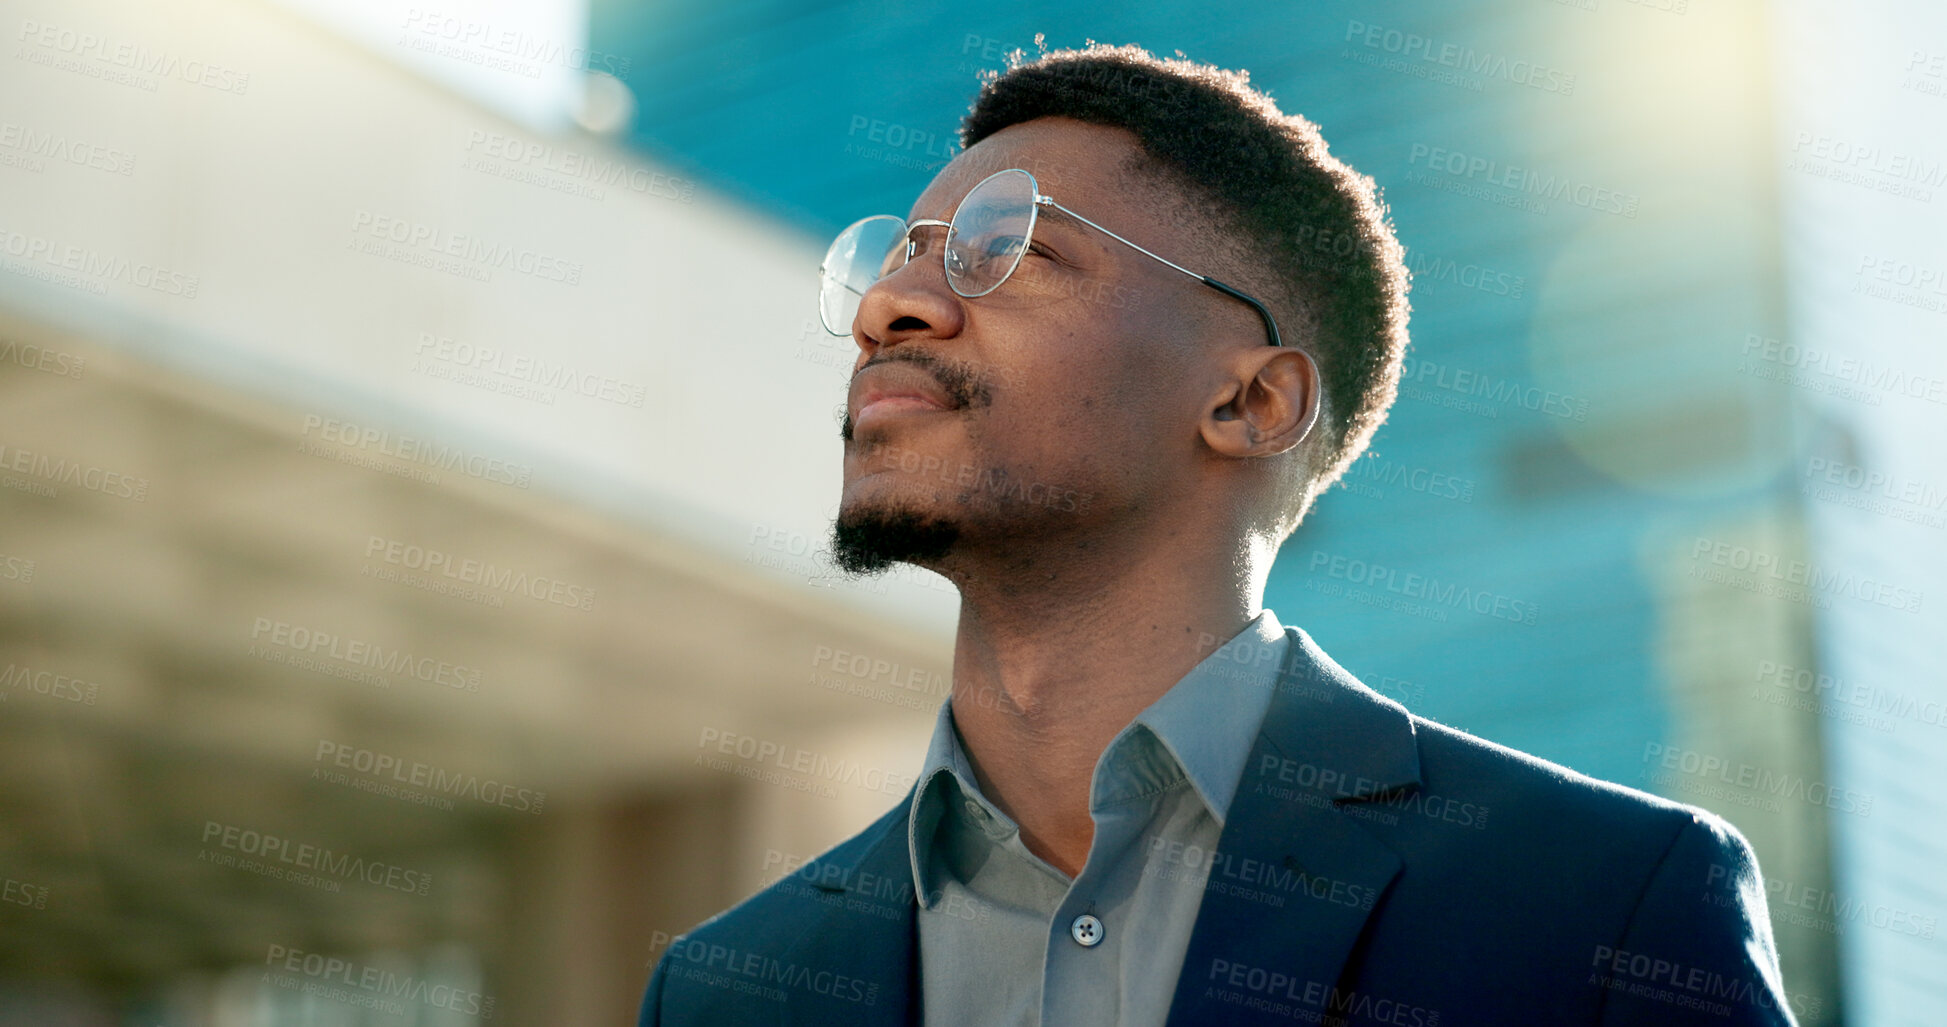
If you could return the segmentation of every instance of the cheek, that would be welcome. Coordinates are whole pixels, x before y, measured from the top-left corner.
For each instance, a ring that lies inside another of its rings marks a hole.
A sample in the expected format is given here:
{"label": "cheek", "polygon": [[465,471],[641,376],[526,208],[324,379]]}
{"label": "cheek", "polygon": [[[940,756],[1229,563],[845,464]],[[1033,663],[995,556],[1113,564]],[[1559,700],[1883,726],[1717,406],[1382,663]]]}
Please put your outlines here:
{"label": "cheek", "polygon": [[1020,333],[1034,343],[998,361],[993,370],[993,405],[980,433],[997,450],[1065,463],[1119,454],[1126,458],[1131,446],[1167,433],[1184,401],[1185,371],[1178,348],[1186,341],[1153,337],[1135,312],[1067,311],[1067,319],[1043,318],[1035,329]]}
{"label": "cheek", "polygon": [[1032,370],[1030,378],[998,404],[995,428],[1005,429],[1015,442],[1046,442],[1040,449],[1068,452],[1091,449],[1102,436],[1119,436],[1131,421],[1130,386],[1115,369],[1075,361],[1046,362]]}
{"label": "cheek", "polygon": [[1182,412],[1195,404],[1185,393],[1187,385],[1184,370],[1141,359],[1132,346],[1129,359],[1111,364],[1084,390],[1078,390],[1073,412],[1100,429],[1114,431],[1122,445],[1140,446],[1146,449],[1163,440],[1182,421]]}
{"label": "cheek", "polygon": [[1152,441],[1161,429],[1150,415],[1145,396],[1131,394],[1130,385],[1111,376],[1099,381],[1067,380],[1062,388],[1014,396],[1020,403],[994,420],[994,436],[977,442],[987,463],[1004,467],[1010,475],[1098,494],[1117,494],[1127,491],[1133,481],[1157,469]]}

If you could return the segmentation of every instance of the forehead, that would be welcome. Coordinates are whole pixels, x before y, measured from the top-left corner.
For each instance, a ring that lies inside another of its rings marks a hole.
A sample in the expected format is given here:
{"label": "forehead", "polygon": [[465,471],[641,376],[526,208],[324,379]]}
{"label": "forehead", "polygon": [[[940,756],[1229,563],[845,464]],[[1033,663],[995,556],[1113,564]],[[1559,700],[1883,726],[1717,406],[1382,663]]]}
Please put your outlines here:
{"label": "forehead", "polygon": [[960,200],[982,180],[996,172],[1012,168],[1023,168],[1034,176],[1041,192],[1085,211],[1083,204],[1127,193],[1131,184],[1127,164],[1142,153],[1135,136],[1127,130],[1052,116],[1009,126],[961,153],[941,171],[915,201],[908,220],[923,218],[949,219]]}

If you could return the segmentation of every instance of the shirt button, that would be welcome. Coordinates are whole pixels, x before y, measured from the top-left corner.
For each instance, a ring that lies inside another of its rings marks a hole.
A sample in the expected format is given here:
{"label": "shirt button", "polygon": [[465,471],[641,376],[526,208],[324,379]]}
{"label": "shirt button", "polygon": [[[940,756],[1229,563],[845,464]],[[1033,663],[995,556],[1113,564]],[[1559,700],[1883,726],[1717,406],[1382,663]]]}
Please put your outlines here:
{"label": "shirt button", "polygon": [[965,808],[975,825],[981,829],[990,839],[999,840],[1007,835],[1008,830],[1000,824],[989,810],[973,800],[969,799],[965,801]]}
{"label": "shirt button", "polygon": [[1100,920],[1093,915],[1083,914],[1074,919],[1071,924],[1071,935],[1076,942],[1085,947],[1092,947],[1100,943],[1103,937],[1103,926]]}

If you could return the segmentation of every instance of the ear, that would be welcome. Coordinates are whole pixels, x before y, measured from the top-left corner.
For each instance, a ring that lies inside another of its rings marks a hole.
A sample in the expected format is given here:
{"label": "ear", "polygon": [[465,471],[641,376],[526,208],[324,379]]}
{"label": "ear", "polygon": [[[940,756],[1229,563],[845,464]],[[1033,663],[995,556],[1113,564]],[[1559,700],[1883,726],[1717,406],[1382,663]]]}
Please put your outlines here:
{"label": "ear", "polygon": [[1205,443],[1219,454],[1239,458],[1271,456],[1289,451],[1312,435],[1322,406],[1321,378],[1315,360],[1297,347],[1261,347],[1239,353],[1231,373],[1224,378],[1220,389],[1207,400],[1199,428]]}

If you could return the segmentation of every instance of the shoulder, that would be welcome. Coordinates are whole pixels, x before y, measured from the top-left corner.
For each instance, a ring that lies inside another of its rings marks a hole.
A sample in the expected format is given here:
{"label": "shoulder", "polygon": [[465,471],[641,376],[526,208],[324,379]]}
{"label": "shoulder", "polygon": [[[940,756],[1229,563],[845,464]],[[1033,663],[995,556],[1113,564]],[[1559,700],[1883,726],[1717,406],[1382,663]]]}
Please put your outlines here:
{"label": "shoulder", "polygon": [[1653,904],[1672,887],[1693,898],[1723,889],[1747,892],[1758,879],[1756,859],[1748,842],[1728,821],[1709,811],[1595,777],[1421,717],[1413,716],[1421,782],[1416,789],[1369,804],[1368,822],[1396,841],[1424,873],[1449,885],[1462,880],[1495,879],[1499,900],[1514,905],[1575,895],[1589,915],[1628,918],[1645,900]]}
{"label": "shoulder", "polygon": [[1659,829],[1666,844],[1691,823],[1709,823],[1712,829],[1736,833],[1727,822],[1705,810],[1624,785],[1592,777],[1562,765],[1414,714],[1412,718],[1419,747],[1424,788],[1430,792],[1445,788],[1485,801],[1500,800],[1506,814],[1525,820],[1553,820],[1566,816],[1575,821],[1596,820],[1620,830]]}

